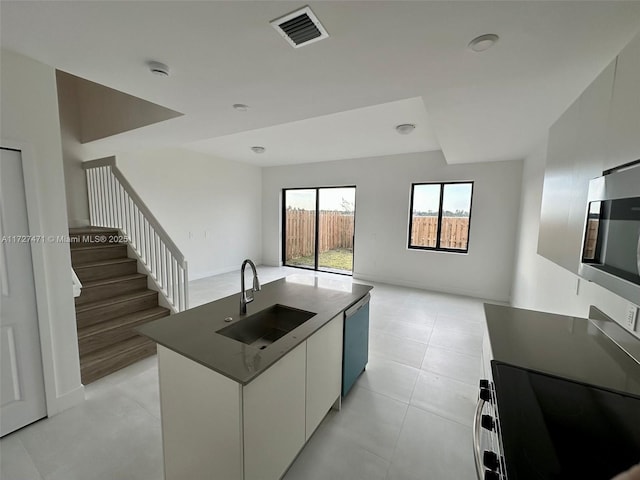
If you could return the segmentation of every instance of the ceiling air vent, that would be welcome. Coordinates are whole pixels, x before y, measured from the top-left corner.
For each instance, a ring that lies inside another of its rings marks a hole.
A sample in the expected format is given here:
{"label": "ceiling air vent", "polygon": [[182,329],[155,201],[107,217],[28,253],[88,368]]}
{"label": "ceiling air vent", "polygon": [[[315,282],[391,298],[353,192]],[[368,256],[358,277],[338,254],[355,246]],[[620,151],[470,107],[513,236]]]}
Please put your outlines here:
{"label": "ceiling air vent", "polygon": [[308,6],[302,8],[270,22],[273,27],[283,36],[292,47],[298,48],[323,39],[329,36],[326,30],[319,21]]}

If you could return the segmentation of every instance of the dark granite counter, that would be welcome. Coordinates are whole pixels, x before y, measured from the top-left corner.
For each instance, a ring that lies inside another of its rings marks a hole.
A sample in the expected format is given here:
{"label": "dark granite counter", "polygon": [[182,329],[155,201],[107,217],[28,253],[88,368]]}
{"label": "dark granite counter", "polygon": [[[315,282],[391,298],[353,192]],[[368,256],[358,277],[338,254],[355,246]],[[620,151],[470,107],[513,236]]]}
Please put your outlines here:
{"label": "dark granite counter", "polygon": [[[492,357],[494,361],[606,388],[619,391],[640,395],[640,365],[631,357],[640,345],[640,341],[613,321],[602,315],[598,318],[588,319],[521,309],[505,306],[485,304],[487,328]],[[611,334],[604,334],[609,330],[618,334],[621,347],[610,339]]]}
{"label": "dark granite counter", "polygon": [[231,324],[225,322],[225,317],[233,317],[233,323],[243,321],[239,314],[240,293],[145,324],[137,329],[139,333],[172,350],[241,384],[245,385],[265,371],[279,359],[305,340],[337,315],[365,296],[373,287],[354,283],[348,287],[316,277],[293,275],[263,285],[262,290],[254,294],[256,299],[247,305],[246,317],[277,304],[313,312],[317,314],[301,325],[263,349],[245,344],[216,333],[221,329]]}

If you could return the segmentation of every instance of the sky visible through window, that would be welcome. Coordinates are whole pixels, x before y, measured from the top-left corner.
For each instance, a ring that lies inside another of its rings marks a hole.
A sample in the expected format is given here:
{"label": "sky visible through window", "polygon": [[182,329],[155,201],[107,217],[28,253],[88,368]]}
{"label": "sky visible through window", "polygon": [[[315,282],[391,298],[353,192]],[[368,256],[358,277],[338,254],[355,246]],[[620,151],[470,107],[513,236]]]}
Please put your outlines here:
{"label": "sky visible through window", "polygon": [[[463,183],[459,184],[444,184],[445,192],[443,202],[443,210],[453,212],[459,211],[468,213],[470,209],[472,187],[470,183]],[[436,213],[438,210],[440,194],[440,184],[423,184],[414,186],[413,208],[413,212],[432,212]]]}
{"label": "sky visible through window", "polygon": [[[348,209],[347,205],[355,205],[355,188],[350,187],[346,188],[320,188],[320,210],[344,211]],[[288,207],[307,210],[315,210],[315,189],[306,189],[302,190],[286,190],[286,202]]]}

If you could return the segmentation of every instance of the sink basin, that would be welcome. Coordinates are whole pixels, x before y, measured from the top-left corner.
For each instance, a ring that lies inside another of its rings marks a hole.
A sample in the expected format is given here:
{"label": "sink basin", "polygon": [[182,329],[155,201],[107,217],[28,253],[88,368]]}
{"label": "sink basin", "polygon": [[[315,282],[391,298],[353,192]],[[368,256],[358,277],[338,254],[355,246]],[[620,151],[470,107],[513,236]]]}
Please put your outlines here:
{"label": "sink basin", "polygon": [[245,344],[255,346],[262,349],[266,347],[308,320],[317,314],[307,311],[293,308],[278,304],[268,308],[240,320],[235,323],[217,331],[217,333]]}

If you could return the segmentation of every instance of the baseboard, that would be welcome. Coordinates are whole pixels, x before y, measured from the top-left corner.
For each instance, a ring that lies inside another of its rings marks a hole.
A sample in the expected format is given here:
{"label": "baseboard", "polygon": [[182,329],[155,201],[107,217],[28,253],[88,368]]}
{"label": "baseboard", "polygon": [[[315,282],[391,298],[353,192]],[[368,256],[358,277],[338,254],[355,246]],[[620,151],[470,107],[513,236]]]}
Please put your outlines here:
{"label": "baseboard", "polygon": [[51,402],[47,400],[47,415],[50,417],[82,403],[85,399],[85,392],[84,385],[81,385],[70,391],[56,397]]}
{"label": "baseboard", "polygon": [[501,298],[490,293],[477,290],[470,290],[459,288],[442,288],[442,286],[427,285],[416,282],[407,281],[402,279],[386,277],[375,275],[358,273],[354,271],[352,276],[356,280],[360,280],[419,289],[442,293],[476,298],[484,300],[489,300],[501,302],[509,302],[509,297]]}

